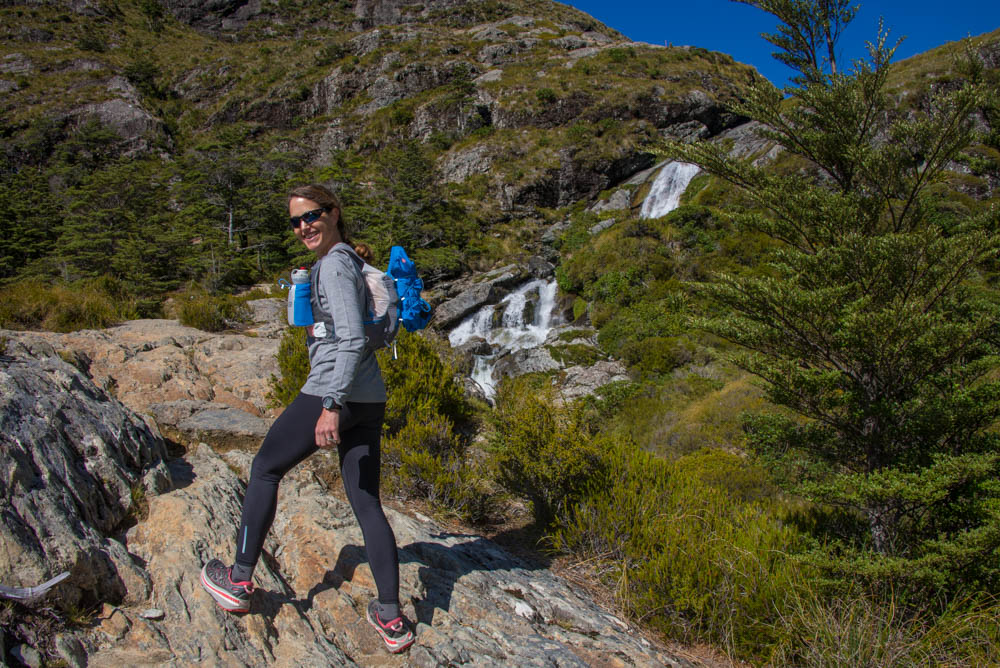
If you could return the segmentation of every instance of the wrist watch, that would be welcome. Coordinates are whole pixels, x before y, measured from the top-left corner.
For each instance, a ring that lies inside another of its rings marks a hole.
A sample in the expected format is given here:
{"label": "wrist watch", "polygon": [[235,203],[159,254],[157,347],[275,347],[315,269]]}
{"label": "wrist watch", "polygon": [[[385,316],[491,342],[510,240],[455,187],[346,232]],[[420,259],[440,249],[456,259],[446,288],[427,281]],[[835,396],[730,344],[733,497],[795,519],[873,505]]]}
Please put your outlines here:
{"label": "wrist watch", "polygon": [[324,396],[322,402],[323,408],[330,411],[341,410],[342,406],[336,402],[332,396]]}

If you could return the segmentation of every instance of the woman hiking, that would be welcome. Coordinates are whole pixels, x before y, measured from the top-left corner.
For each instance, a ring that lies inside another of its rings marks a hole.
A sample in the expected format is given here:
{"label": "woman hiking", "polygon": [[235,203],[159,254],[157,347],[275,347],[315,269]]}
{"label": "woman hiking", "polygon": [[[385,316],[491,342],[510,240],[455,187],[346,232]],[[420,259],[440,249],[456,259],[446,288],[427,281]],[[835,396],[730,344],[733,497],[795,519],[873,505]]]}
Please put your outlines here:
{"label": "woman hiking", "polygon": [[294,188],[288,199],[290,223],[296,237],[318,256],[311,275],[314,325],[309,328],[307,342],[311,370],[298,395],[272,425],[254,459],[244,501],[233,566],[213,558],[202,568],[201,583],[225,611],[248,612],[253,591],[252,574],[276,511],[278,484],[286,473],[318,449],[336,447],[346,494],[361,528],[378,596],[369,603],[366,616],[392,653],[404,650],[415,639],[400,611],[397,545],[380,503],[380,440],[386,400],[385,386],[374,352],[366,348],[363,320],[366,307],[366,289],[346,233],[341,204],[335,194],[321,184]]}

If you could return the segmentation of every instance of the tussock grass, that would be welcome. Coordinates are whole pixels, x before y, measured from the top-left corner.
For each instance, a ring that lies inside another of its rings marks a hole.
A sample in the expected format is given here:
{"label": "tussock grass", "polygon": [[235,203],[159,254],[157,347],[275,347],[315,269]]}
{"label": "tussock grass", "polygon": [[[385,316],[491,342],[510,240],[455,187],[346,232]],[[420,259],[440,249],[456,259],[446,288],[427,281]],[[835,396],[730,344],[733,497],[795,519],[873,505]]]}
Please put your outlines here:
{"label": "tussock grass", "polygon": [[27,280],[12,284],[0,290],[0,327],[19,330],[42,330],[64,332],[86,329],[100,329],[137,317],[136,301],[126,293],[121,283],[111,278],[87,279],[70,284],[59,283],[49,284],[35,280]]}
{"label": "tussock grass", "polygon": [[210,332],[219,332],[231,329],[236,329],[250,322],[251,313],[246,301],[237,297],[226,295],[213,296],[209,295],[186,295],[178,298],[178,318],[181,324]]}

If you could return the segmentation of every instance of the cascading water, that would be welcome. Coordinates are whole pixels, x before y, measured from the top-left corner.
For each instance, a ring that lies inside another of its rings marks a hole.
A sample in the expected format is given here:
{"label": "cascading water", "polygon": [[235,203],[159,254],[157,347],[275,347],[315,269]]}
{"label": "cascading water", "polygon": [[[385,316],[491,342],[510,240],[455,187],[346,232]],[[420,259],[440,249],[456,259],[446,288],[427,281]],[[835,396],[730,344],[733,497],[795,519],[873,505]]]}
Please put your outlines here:
{"label": "cascading water", "polygon": [[689,163],[677,162],[670,162],[663,167],[652,184],[650,192],[643,202],[640,212],[640,218],[657,218],[665,215],[679,206],[681,196],[699,170],[698,166]]}
{"label": "cascading water", "polygon": [[[464,319],[449,335],[449,341],[452,347],[457,347],[477,337],[486,340],[494,351],[488,355],[476,355],[472,378],[489,398],[494,397],[496,384],[492,375],[495,362],[499,357],[516,351],[539,346],[544,342],[552,326],[552,315],[556,299],[557,283],[536,279],[521,285],[497,304],[484,306],[480,310]],[[530,301],[537,293],[537,302]],[[500,323],[496,327],[497,317]]]}
{"label": "cascading water", "polygon": [[[543,345],[552,328],[552,317],[557,291],[557,282],[537,279],[521,285],[497,304],[485,306],[465,318],[449,335],[451,347],[457,347],[476,339],[485,340],[491,348],[490,354],[474,356],[474,366],[471,377],[481,388],[486,397],[492,399],[495,395],[496,382],[493,375],[497,360],[511,353]],[[640,211],[642,218],[660,218],[678,207],[681,196],[699,170],[696,165],[672,161],[663,167],[654,181]]]}

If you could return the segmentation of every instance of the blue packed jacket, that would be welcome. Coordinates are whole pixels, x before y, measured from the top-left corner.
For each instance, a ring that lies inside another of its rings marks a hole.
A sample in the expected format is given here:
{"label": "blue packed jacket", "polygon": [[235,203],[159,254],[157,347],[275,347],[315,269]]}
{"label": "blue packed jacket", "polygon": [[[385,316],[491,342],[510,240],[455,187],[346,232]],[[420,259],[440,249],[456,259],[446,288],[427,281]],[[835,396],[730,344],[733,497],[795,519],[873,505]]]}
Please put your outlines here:
{"label": "blue packed jacket", "polygon": [[423,283],[417,274],[415,266],[401,246],[392,246],[387,273],[396,281],[396,289],[401,301],[400,306],[400,321],[408,332],[412,332],[426,327],[431,317],[431,306],[420,297],[423,289]]}

